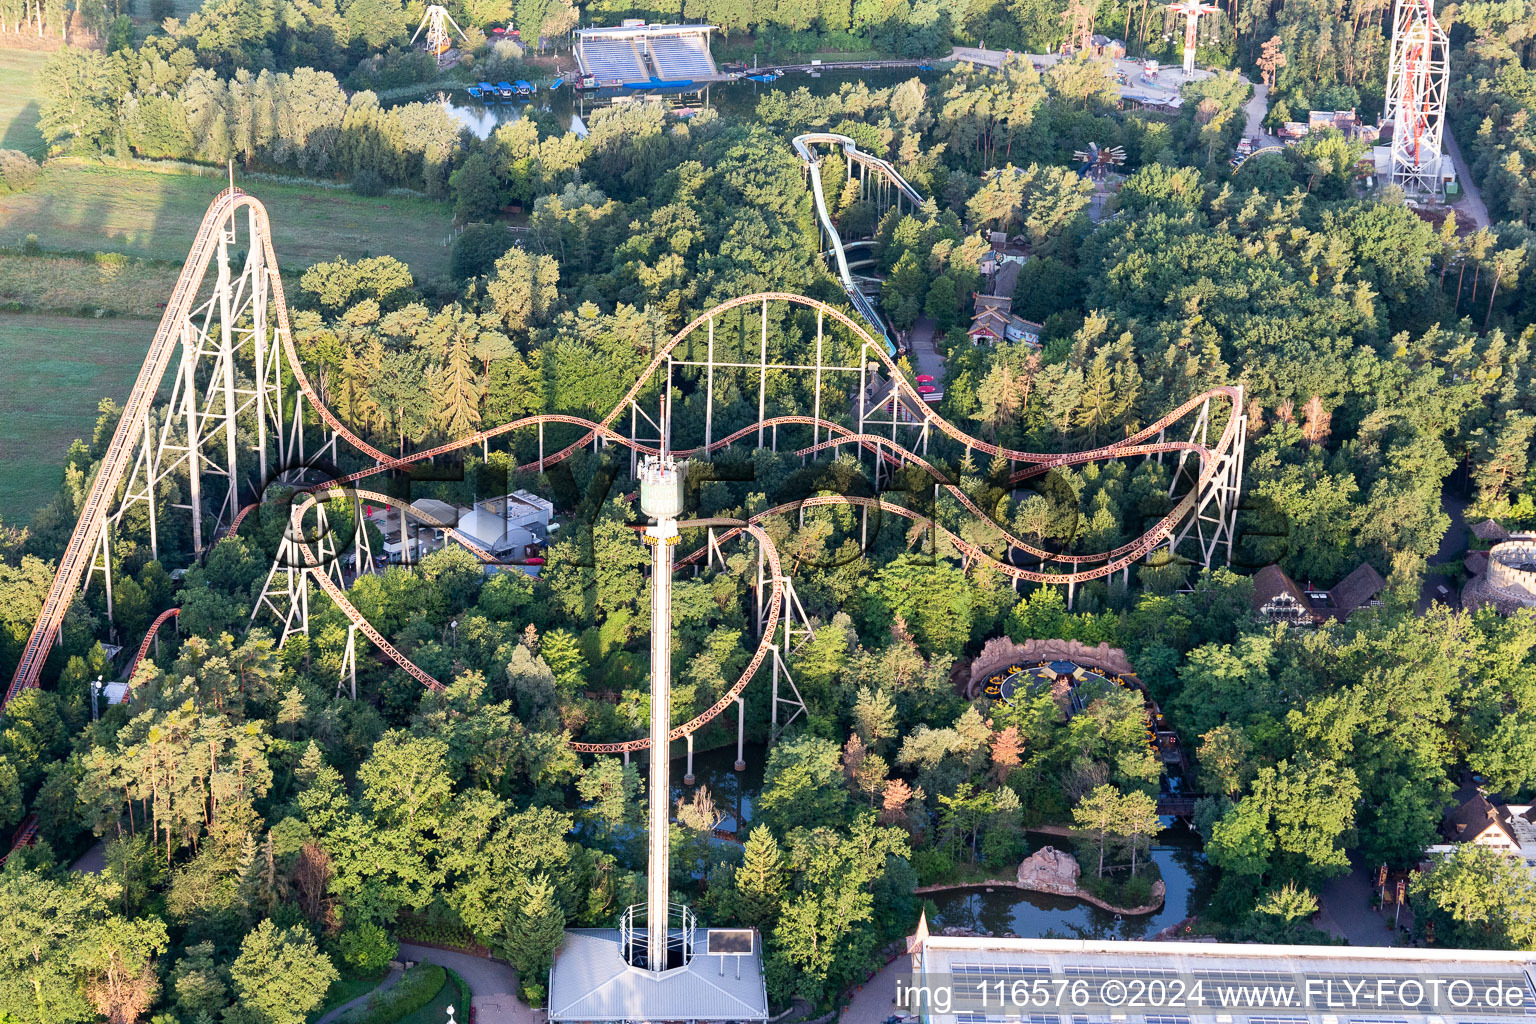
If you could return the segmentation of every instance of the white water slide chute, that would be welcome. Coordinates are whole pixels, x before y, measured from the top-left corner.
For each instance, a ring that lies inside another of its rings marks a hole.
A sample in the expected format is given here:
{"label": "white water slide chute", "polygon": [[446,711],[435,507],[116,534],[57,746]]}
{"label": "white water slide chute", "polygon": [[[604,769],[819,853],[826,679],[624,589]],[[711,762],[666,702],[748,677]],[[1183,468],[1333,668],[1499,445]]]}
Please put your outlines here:
{"label": "white water slide chute", "polygon": [[899,207],[904,198],[915,209],[922,205],[924,199],[888,161],[859,150],[856,141],[848,136],[832,133],[807,133],[795,137],[792,144],[803,162],[812,187],[818,219],[830,243],[830,250],[845,291],[855,308],[884,337],[888,354],[895,356],[897,349],[889,329],[877,311],[873,302],[861,289],[850,269],[844,244],[827,204],[821,174],[821,158],[812,147],[818,145],[840,146],[847,162],[848,180],[852,180],[857,166],[862,196],[874,198],[878,205],[888,206],[893,202]]}

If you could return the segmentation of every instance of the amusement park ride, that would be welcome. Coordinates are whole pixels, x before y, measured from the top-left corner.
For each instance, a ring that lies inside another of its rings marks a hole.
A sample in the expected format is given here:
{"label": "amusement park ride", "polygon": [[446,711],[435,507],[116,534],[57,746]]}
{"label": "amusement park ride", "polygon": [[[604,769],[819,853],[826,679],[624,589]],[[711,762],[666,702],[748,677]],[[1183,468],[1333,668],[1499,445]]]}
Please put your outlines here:
{"label": "amusement park ride", "polygon": [[[858,507],[866,529],[870,513],[902,517],[943,533],[968,562],[982,562],[1015,581],[1075,586],[1122,572],[1161,546],[1174,551],[1192,539],[1201,564],[1232,555],[1246,424],[1240,385],[1200,393],[1131,437],[1081,453],[1037,453],[1014,450],[971,436],[936,414],[897,368],[882,340],[837,307],[791,293],[762,293],[733,298],[701,314],[664,344],[620,401],[599,422],[557,413],[526,417],[404,456],[390,455],[357,435],[322,403],[296,353],[266,208],[252,196],[230,187],[213,200],[201,224],[5,696],[8,701],[25,687],[36,687],[74,594],[100,572],[110,615],[112,596],[111,536],[131,507],[146,504],[151,554],[159,556],[155,485],[173,473],[185,483],[194,546],[200,551],[239,526],[254,505],[242,503],[242,484],[250,474],[282,473],[297,490],[286,535],[258,604],[283,623],[283,637],[308,629],[309,584],[319,587],[349,619],[349,642],[358,633],[426,687],[443,685],[396,649],[349,603],[333,549],[306,540],[305,523],[324,519],[323,499],[378,502],[444,532],[488,562],[495,561],[470,538],[388,494],[358,488],[360,481],[525,431],[538,433],[538,458],[518,469],[539,473],[589,445],[628,447],[636,476],[639,456],[704,457],[746,440],[778,451],[782,431],[802,456],[849,451],[867,461],[877,486],[902,466],[917,467],[972,516],[985,518],[982,508],[922,455],[938,434],[967,451],[1006,459],[1014,484],[1064,466],[1135,456],[1178,456],[1169,496],[1189,477],[1187,490],[1167,515],[1131,543],[1094,555],[1068,555],[1042,549],[993,524],[998,539],[992,552],[889,498],[825,494],[763,511],[748,521],[681,521],[682,530],[703,531],[704,546],[676,560],[679,566],[725,561],[721,545],[745,534],[757,542],[757,650],[742,675],[714,706],[669,734],[687,740],[734,703],[742,714],[741,692],[766,660],[772,666],[775,730],[801,712],[787,662],[812,629],[762,522],[820,507]],[[755,423],[721,437],[713,424],[716,373],[755,374],[759,400]],[[659,396],[672,393],[676,370],[696,372],[705,407],[702,437],[688,450],[673,448],[671,408]],[[815,361],[785,363],[769,356],[773,307],[815,318]],[[769,415],[768,374],[800,374],[813,388],[810,414]],[[319,483],[307,483],[320,456],[336,461],[341,442],[372,464]],[[844,414],[823,408],[824,383],[857,375],[856,407]],[[544,428],[556,424],[577,425],[584,435],[557,451],[545,451]],[[572,743],[580,752],[630,754],[652,745],[643,738],[621,743]],[[174,361],[171,402],[158,410],[155,400]],[[869,397],[883,379],[890,398],[873,407]],[[1188,440],[1166,437],[1187,422]],[[357,529],[348,543],[366,544],[366,530]],[[373,559],[364,555],[355,564],[366,572]],[[627,412],[628,432],[615,428]]]}
{"label": "amusement park ride", "polygon": [[437,5],[431,5],[426,8],[422,19],[410,41],[412,46],[425,29],[426,35],[425,44],[428,52],[442,64],[452,47],[451,37],[448,31],[450,24],[459,37],[467,44],[468,40],[463,31],[444,7]]}
{"label": "amusement park ride", "polygon": [[[1242,387],[1219,387],[1198,395],[1131,437],[1088,451],[1062,454],[1016,451],[971,436],[937,415],[896,367],[885,341],[837,307],[792,293],[769,292],[731,298],[700,315],[663,344],[620,401],[599,421],[559,414],[524,417],[410,455],[392,456],[358,436],[322,402],[295,350],[268,214],[259,200],[232,186],[217,195],[205,214],[4,699],[37,685],[74,595],[100,572],[110,619],[113,599],[112,537],[129,508],[145,505],[150,553],[159,556],[158,486],[172,477],[185,485],[193,544],[200,554],[239,527],[263,497],[247,478],[284,481],[293,491],[284,535],[251,619],[269,613],[282,624],[281,640],[309,630],[310,586],[319,587],[349,622],[340,689],[349,676],[354,697],[357,633],[424,686],[439,691],[444,685],[392,645],[350,602],[325,518],[325,500],[352,503],[357,572],[373,569],[360,503],[366,500],[395,510],[437,530],[490,565],[497,560],[473,538],[391,495],[358,487],[359,482],[524,431],[536,432],[538,457],[518,471],[541,472],[591,445],[628,447],[652,555],[652,716],[650,736],[617,743],[571,742],[577,752],[624,755],[649,749],[652,849],[647,903],[624,912],[615,945],[619,970],[677,978],[693,959],[693,923],[689,911],[668,901],[666,862],[670,742],[682,738],[688,751],[685,783],[692,783],[694,734],[734,704],[737,712],[737,769],[743,768],[744,690],[766,661],[771,667],[773,735],[805,710],[788,665],[814,631],[764,523],[823,507],[857,508],[866,539],[870,516],[896,515],[942,534],[965,558],[1014,580],[1068,586],[1122,572],[1163,545],[1173,552],[1193,536],[1201,563],[1232,555],[1246,426]],[[1178,456],[1169,495],[1188,483],[1172,510],[1137,540],[1097,555],[1063,555],[1029,544],[995,522],[991,550],[886,497],[822,493],[764,511],[748,519],[681,519],[688,462],[745,442],[779,451],[781,431],[801,457],[848,451],[869,464],[877,491],[903,467],[916,467],[971,516],[986,518],[974,500],[922,455],[939,434],[966,451],[1005,459],[1015,485],[1058,467],[1136,456]],[[745,536],[756,543],[755,650],[745,670],[715,704],[681,725],[670,724],[670,581],[675,567],[726,564],[722,545]],[[717,373],[757,377],[756,422],[717,438],[713,416]],[[704,400],[702,435],[691,449],[674,448],[673,375],[681,369]],[[815,333],[814,361],[787,363],[769,355],[774,309]],[[811,414],[768,414],[769,374],[797,374],[813,387]],[[336,464],[343,443],[366,460],[365,468],[316,481],[321,456]],[[824,383],[858,379],[854,408],[823,409]],[[583,431],[577,440],[551,453],[544,446],[545,427],[564,424]],[[138,665],[174,609],[158,616],[132,664]],[[685,532],[704,546],[677,558],[673,548]],[[169,404],[156,408],[167,371],[173,372]],[[1166,434],[1186,422],[1189,440],[1169,440]],[[664,922],[641,939],[641,921]],[[628,432],[615,428],[627,412]]]}
{"label": "amusement park ride", "polygon": [[1195,71],[1196,54],[1199,36],[1198,31],[1198,20],[1203,15],[1219,13],[1221,9],[1217,6],[1197,0],[1177,0],[1166,5],[1170,15],[1175,17],[1182,15],[1185,20],[1183,58],[1183,70],[1186,77],[1192,76]]}
{"label": "amusement park ride", "polygon": [[1074,151],[1073,158],[1083,164],[1083,172],[1090,180],[1103,182],[1114,168],[1124,165],[1126,158],[1126,152],[1123,146],[1117,146],[1102,148],[1095,142],[1090,142],[1085,150]]}

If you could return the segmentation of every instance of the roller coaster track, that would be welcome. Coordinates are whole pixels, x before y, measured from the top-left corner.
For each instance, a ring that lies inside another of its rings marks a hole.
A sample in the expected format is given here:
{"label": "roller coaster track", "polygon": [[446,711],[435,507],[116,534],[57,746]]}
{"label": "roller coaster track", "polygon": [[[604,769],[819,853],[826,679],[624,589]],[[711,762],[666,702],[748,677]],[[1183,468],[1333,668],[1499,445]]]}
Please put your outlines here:
{"label": "roller coaster track", "polygon": [[1243,157],[1232,169],[1234,175],[1250,163],[1257,157],[1266,154],[1283,152],[1285,148],[1281,143],[1262,147],[1254,150]]}
{"label": "roller coaster track", "polygon": [[243,196],[234,188],[219,193],[206,213],[122,413],[80,515],[6,695],[7,704],[23,687],[37,686],[49,646],[56,636],[99,536],[104,529],[108,504],[116,498],[129,463],[136,435],[147,418],[171,358],[182,322],[190,311],[213,253],[215,237],[233,214]]}
{"label": "roller coaster track", "polygon": [[167,622],[179,616],[179,608],[173,607],[162,612],[154,619],[133,658],[127,668],[124,678],[131,682],[134,673],[139,665],[147,656],[160,628]]}
{"label": "roller coaster track", "polygon": [[[772,509],[748,520],[698,520],[680,524],[686,528],[728,527],[730,537],[745,532],[757,540],[772,573],[761,640],[748,668],[715,706],[673,730],[673,737],[688,735],[716,717],[737,698],[767,657],[784,606],[783,571],[777,550],[759,524],[764,518],[798,509],[845,505],[886,512],[942,530],[959,551],[1017,580],[1057,584],[1099,579],[1123,568],[1171,538],[1179,521],[1199,513],[1220,473],[1240,475],[1242,438],[1242,388],[1225,386],[1202,393],[1131,437],[1079,453],[1036,453],[1011,449],[971,436],[937,415],[903,376],[883,344],[837,307],[791,293],[769,292],[732,298],[699,315],[660,347],[620,401],[599,422],[556,413],[527,417],[403,456],[391,456],[358,436],[320,400],[295,351],[266,209],[254,198],[236,190],[221,192],[209,208],[98,473],[6,698],[27,686],[37,686],[45,656],[103,530],[133,451],[132,435],[142,428],[170,359],[171,339],[192,303],[210,259],[212,240],[240,208],[248,208],[271,278],[278,339],[303,396],[334,435],[375,461],[371,467],[304,489],[292,508],[288,530],[302,556],[294,570],[313,580],[377,649],[425,686],[439,690],[443,684],[409,660],[361,615],[303,542],[302,519],[317,502],[340,495],[380,502],[441,530],[489,563],[496,560],[470,537],[392,496],[346,486],[373,475],[478,445],[520,428],[557,424],[579,426],[586,432],[572,444],[519,468],[543,471],[600,438],[648,454],[658,450],[613,428],[614,421],[636,402],[681,342],[729,310],[759,303],[782,302],[805,307],[845,327],[891,379],[894,400],[905,397],[922,418],[915,426],[936,431],[972,450],[1026,465],[1012,476],[1017,481],[1059,467],[1126,456],[1166,453],[1197,457],[1200,466],[1193,487],[1168,515],[1136,541],[1098,556],[1063,556],[1032,547],[1000,530],[1009,544],[1043,559],[1071,566],[1070,572],[1051,574],[1004,563],[916,512],[880,499],[824,495]],[[858,432],[824,418],[792,415],[761,418],[757,423],[699,447],[674,451],[679,456],[716,451],[772,425],[812,425],[829,437],[801,451],[807,455],[848,443],[873,452],[883,463],[917,465],[950,491],[972,515],[983,516],[982,510],[934,466],[889,438]],[[1164,442],[1163,433],[1198,407],[1206,424],[1212,400],[1226,400],[1229,414],[1218,444]],[[606,744],[572,743],[575,749],[596,754],[646,750],[648,739]],[[230,523],[233,532],[254,506],[246,506]],[[169,611],[156,620],[156,628],[174,614]],[[139,649],[143,658],[154,631]],[[697,551],[678,564],[698,559]]]}
{"label": "roller coaster track", "polygon": [[848,298],[863,317],[880,332],[886,343],[888,355],[895,355],[896,348],[887,328],[871,301],[858,286],[849,264],[843,241],[827,205],[820,173],[821,159],[811,147],[818,144],[840,145],[851,167],[856,163],[875,170],[889,179],[901,195],[905,196],[915,208],[922,205],[924,199],[889,162],[859,150],[855,140],[848,136],[832,133],[806,133],[793,138],[792,144],[803,162],[810,180],[818,218],[831,246],[838,273]]}
{"label": "roller coaster track", "polygon": [[[681,522],[679,528],[729,527],[733,536],[746,531],[759,542],[772,573],[764,628],[751,660],[734,684],[709,708],[695,718],[672,729],[670,739],[678,739],[697,731],[729,707],[747,686],[773,648],[784,601],[783,576],[779,554],[768,534],[755,523],[721,517]],[[445,686],[393,646],[363,616],[331,578],[310,547],[300,540],[297,545],[303,559],[302,571],[315,581],[344,615],[387,657],[428,688],[440,692]],[[326,495],[378,501],[412,515],[444,531],[453,539],[490,564],[496,559],[463,533],[391,496],[371,491],[336,488]],[[618,754],[649,749],[649,737],[630,741],[609,743],[569,742],[571,748],[579,752],[599,754]],[[310,493],[292,506],[290,528],[293,537],[303,537],[303,520],[322,496]]]}

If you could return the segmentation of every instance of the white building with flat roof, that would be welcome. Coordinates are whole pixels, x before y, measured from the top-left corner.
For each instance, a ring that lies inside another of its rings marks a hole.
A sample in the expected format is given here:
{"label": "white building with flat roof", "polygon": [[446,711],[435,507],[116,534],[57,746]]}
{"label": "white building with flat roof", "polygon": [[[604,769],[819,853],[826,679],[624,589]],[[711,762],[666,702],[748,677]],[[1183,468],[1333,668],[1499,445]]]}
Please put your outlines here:
{"label": "white building with flat roof", "polygon": [[1029,1024],[1483,1024],[1524,1022],[1536,1016],[1536,953],[1433,948],[952,937],[928,934],[925,919],[907,943],[912,973],[897,980],[899,1004],[919,1013],[924,1024],[986,1024],[1005,1021]]}
{"label": "white building with flat roof", "polygon": [[547,543],[550,535],[557,527],[552,521],[554,508],[551,502],[526,490],[519,490],[510,494],[478,502],[460,517],[457,528],[499,558],[512,562],[519,562]]}
{"label": "white building with flat roof", "polygon": [[695,1022],[723,1021],[766,1022],[769,1015],[760,951],[755,948],[747,955],[712,955],[707,950],[696,953],[685,965],[656,973],[630,964],[624,959],[619,929],[567,929],[550,973],[547,1019],[553,1024],[584,1022],[664,1021]]}

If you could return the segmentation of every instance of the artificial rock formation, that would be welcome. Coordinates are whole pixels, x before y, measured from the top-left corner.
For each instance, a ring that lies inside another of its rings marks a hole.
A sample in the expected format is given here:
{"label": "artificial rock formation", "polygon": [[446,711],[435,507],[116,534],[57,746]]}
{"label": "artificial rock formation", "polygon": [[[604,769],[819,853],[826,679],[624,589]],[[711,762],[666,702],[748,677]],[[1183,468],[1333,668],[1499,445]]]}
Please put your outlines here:
{"label": "artificial rock formation", "polygon": [[1045,846],[1021,862],[1017,870],[1017,881],[1022,887],[1043,891],[1062,891],[1076,893],[1080,868],[1074,856],[1049,846]]}

